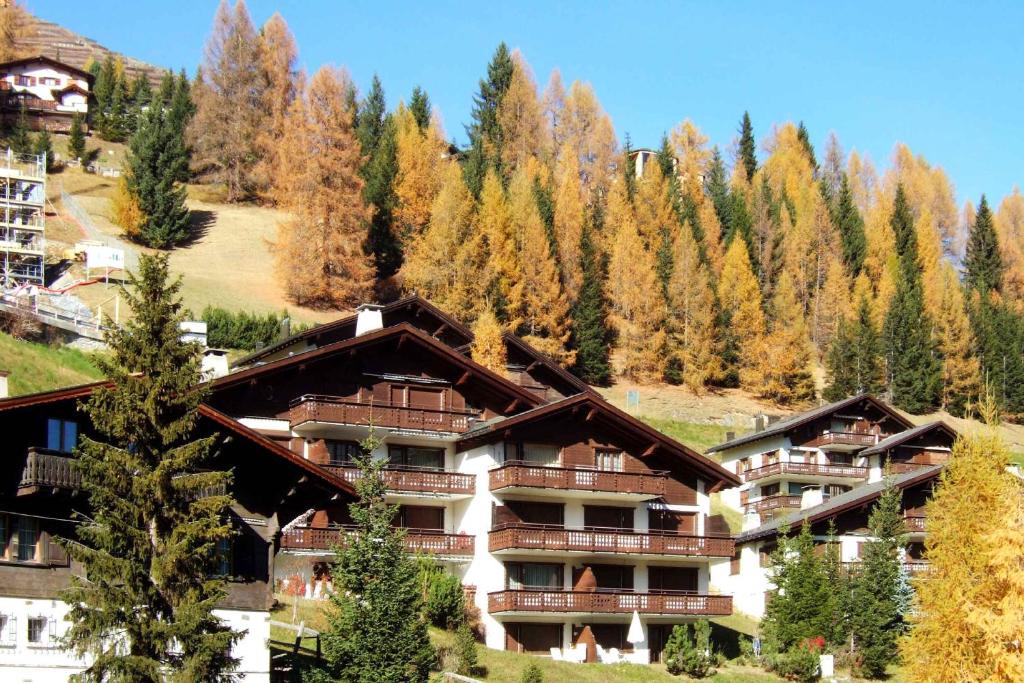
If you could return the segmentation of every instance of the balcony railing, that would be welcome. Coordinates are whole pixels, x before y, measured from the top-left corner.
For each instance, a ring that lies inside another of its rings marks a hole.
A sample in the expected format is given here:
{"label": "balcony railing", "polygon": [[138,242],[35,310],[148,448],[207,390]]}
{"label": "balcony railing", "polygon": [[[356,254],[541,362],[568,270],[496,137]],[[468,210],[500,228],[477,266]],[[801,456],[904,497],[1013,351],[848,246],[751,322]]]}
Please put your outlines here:
{"label": "balcony railing", "polygon": [[[899,564],[905,572],[910,575],[917,575],[930,571],[930,564],[927,560],[919,559],[906,559]],[[856,561],[848,561],[842,563],[843,568],[848,572],[856,572],[862,569],[864,565],[860,559]]]}
{"label": "balcony railing", "polygon": [[603,591],[591,592],[528,590],[505,590],[488,594],[488,610],[491,614],[506,612],[580,613],[629,614],[635,611],[644,614],[671,615],[698,615],[723,616],[732,614],[732,597],[671,591],[642,593],[623,591]]}
{"label": "balcony railing", "polygon": [[[439,494],[463,494],[472,495],[475,491],[475,475],[436,469],[389,467],[383,471],[384,483],[390,491],[417,492]],[[361,470],[353,466],[324,465],[323,467],[348,482],[353,483],[362,477]]]}
{"label": "balcony railing", "polygon": [[670,532],[635,532],[630,530],[609,528],[580,530],[551,525],[527,524],[509,524],[493,529],[489,535],[489,550],[493,552],[505,550],[535,550],[596,553],[635,553],[680,556],[731,557],[734,553],[734,541],[726,538],[687,535]]}
{"label": "balcony railing", "polygon": [[751,469],[741,473],[745,481],[751,481],[777,475],[787,474],[807,476],[822,476],[861,479],[868,478],[870,468],[847,465],[808,463],[786,462],[778,462]]}
{"label": "balcony railing", "polygon": [[467,432],[480,413],[475,411],[460,411],[392,405],[386,402],[369,402],[322,395],[305,395],[293,400],[288,414],[292,426],[312,421],[365,426],[373,425],[378,427],[459,433]]}
{"label": "balcony railing", "polygon": [[778,494],[764,497],[748,502],[745,506],[746,512],[755,512],[760,513],[783,508],[800,508],[802,499],[801,496]]}
{"label": "balcony railing", "polygon": [[856,432],[844,432],[837,431],[833,432],[828,432],[817,436],[805,444],[812,447],[845,446],[867,447],[875,445],[879,437],[873,434]]}
{"label": "balcony railing", "polygon": [[919,515],[906,515],[904,518],[905,526],[908,532],[922,532],[926,531],[926,517]]}
{"label": "balcony railing", "polygon": [[[449,534],[430,530],[408,529],[404,539],[405,548],[409,552],[418,552],[441,555],[470,556],[474,553],[474,537],[466,534]],[[288,550],[330,550],[337,545],[344,547],[347,540],[355,530],[351,525],[331,528],[298,527],[285,531],[282,535],[281,548]]]}
{"label": "balcony railing", "polygon": [[593,469],[553,467],[522,461],[508,461],[489,473],[490,490],[494,491],[506,488],[535,488],[565,490],[576,490],[657,496],[664,495],[666,490],[667,473],[662,471],[639,472],[610,471]]}
{"label": "balcony railing", "polygon": [[70,489],[78,489],[81,485],[81,475],[72,466],[72,458],[67,454],[40,448],[31,448],[28,452],[25,465],[19,484],[19,489],[35,487],[48,487]]}

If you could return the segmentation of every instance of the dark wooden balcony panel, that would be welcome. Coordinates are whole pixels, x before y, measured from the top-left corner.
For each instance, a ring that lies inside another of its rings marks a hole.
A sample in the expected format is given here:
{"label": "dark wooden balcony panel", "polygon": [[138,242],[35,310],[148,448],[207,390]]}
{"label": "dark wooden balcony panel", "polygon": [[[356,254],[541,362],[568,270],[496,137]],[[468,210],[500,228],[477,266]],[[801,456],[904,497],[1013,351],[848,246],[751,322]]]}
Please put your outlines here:
{"label": "dark wooden balcony panel", "polygon": [[747,503],[745,507],[746,512],[757,512],[759,513],[777,509],[788,508],[800,508],[802,499],[802,496],[784,495],[780,494],[761,498]]}
{"label": "dark wooden balcony panel", "polygon": [[[472,495],[475,491],[475,475],[443,470],[389,467],[383,471],[384,481],[389,490],[404,492],[415,492],[456,495]],[[361,470],[353,466],[324,465],[323,467],[348,482],[353,483],[363,476]]]}
{"label": "dark wooden balcony panel", "polygon": [[666,492],[667,473],[659,471],[643,472],[609,471],[593,469],[552,467],[520,461],[510,461],[489,472],[490,490],[494,491],[506,488],[535,488],[565,490],[577,490],[601,492],[661,496]]}
{"label": "dark wooden balcony panel", "polygon": [[631,614],[634,610],[642,614],[726,616],[732,613],[732,597],[681,592],[642,593],[630,592],[586,592],[531,590],[506,590],[488,594],[488,611],[493,614],[507,612],[573,613]]}
{"label": "dark wooden balcony panel", "polygon": [[368,402],[321,395],[305,395],[293,401],[287,415],[293,427],[306,422],[320,422],[366,426],[372,425],[377,427],[458,433],[466,433],[479,416],[480,412],[447,410],[392,405],[384,402]]}
{"label": "dark wooden balcony panel", "polygon": [[803,445],[811,447],[826,448],[830,446],[840,446],[867,447],[875,445],[879,439],[885,437],[879,437],[873,434],[856,432],[842,432],[836,431],[818,435]]}
{"label": "dark wooden balcony panel", "polygon": [[81,487],[81,475],[72,466],[72,458],[70,454],[38,448],[31,448],[27,454],[25,465],[19,484],[19,492],[23,493],[39,488],[56,488],[76,490]]}
{"label": "dark wooden balcony panel", "polygon": [[787,474],[807,476],[813,476],[834,477],[856,479],[866,479],[869,474],[869,468],[846,465],[788,462],[778,462],[745,471],[740,474],[746,482],[773,476]]}
{"label": "dark wooden balcony panel", "polygon": [[623,553],[709,557],[731,557],[734,553],[734,540],[726,538],[688,535],[669,532],[634,532],[629,530],[611,529],[577,530],[547,525],[511,524],[492,530],[489,534],[489,548],[491,552],[506,550],[536,550],[597,553]]}
{"label": "dark wooden balcony panel", "polygon": [[[406,551],[442,555],[471,556],[474,551],[474,537],[466,534],[450,534],[425,530],[409,529],[404,540]],[[282,535],[281,550],[328,551],[338,544],[344,547],[347,539],[355,530],[353,526],[328,528],[298,527],[285,531]]]}

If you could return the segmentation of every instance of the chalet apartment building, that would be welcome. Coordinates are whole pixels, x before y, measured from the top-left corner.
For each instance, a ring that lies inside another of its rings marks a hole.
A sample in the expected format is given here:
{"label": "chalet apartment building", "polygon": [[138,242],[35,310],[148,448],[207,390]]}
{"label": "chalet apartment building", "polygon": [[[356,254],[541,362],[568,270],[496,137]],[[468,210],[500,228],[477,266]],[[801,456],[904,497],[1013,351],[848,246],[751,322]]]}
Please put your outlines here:
{"label": "chalet apartment building", "polygon": [[942,421],[916,426],[885,403],[867,394],[831,403],[770,425],[754,433],[730,440],[709,450],[718,454],[722,466],[739,477],[742,485],[721,491],[722,502],[743,514],[743,530],[735,537],[736,555],[728,561],[715,561],[712,570],[712,584],[734,598],[736,611],[758,618],[763,616],[766,598],[773,588],[767,570],[782,526],[797,532],[803,523],[810,523],[815,540],[823,551],[830,522],[834,523],[842,561],[853,568],[860,559],[865,541],[869,539],[867,524],[869,512],[881,493],[886,475],[902,492],[902,504],[908,536],[903,566],[909,575],[928,570],[923,554],[925,525],[924,506],[956,439],[956,433]]}
{"label": "chalet apartment building", "polygon": [[30,127],[36,130],[70,131],[72,117],[77,112],[84,117],[88,112],[88,103],[90,88],[93,77],[89,73],[45,56],[36,56],[7,62],[0,64],[0,114],[5,122],[9,123],[17,118],[22,105],[26,110]]}

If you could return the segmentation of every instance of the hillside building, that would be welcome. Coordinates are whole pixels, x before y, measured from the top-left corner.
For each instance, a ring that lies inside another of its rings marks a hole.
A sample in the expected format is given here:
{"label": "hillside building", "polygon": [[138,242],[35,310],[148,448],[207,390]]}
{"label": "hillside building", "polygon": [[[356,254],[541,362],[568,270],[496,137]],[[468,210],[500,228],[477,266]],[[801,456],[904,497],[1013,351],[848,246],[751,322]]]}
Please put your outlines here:
{"label": "hillside building", "polygon": [[22,284],[44,284],[46,175],[44,157],[34,155],[16,155],[9,149],[0,153],[0,290]]}
{"label": "hillside building", "polygon": [[32,129],[65,132],[70,130],[72,118],[75,113],[81,113],[84,127],[88,112],[88,104],[92,75],[85,71],[45,56],[37,56],[0,63],[0,116],[6,125],[11,125],[17,118],[22,107],[26,110],[29,125]]}

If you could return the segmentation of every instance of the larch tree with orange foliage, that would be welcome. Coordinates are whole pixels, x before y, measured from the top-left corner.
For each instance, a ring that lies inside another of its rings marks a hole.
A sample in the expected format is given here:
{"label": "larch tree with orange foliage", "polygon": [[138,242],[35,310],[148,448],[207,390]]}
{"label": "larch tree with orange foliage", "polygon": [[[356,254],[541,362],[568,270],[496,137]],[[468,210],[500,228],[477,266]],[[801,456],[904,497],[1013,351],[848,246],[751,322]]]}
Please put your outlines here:
{"label": "larch tree with orange foliage", "polygon": [[677,231],[672,250],[673,268],[668,285],[669,327],[668,349],[678,368],[679,378],[691,391],[700,394],[705,387],[722,379],[722,341],[717,319],[717,303],[707,266],[700,262],[697,246],[688,227]]}
{"label": "larch tree with orange foliage", "polygon": [[472,328],[474,337],[470,347],[470,355],[473,361],[498,374],[504,376],[507,371],[507,351],[503,337],[503,330],[491,307],[486,307],[477,319]]}
{"label": "larch tree with orange foliage", "polygon": [[815,386],[811,369],[812,349],[802,308],[788,273],[784,272],[777,284],[771,304],[771,324],[769,333],[764,337],[755,380],[755,390],[758,395],[784,405],[804,403],[815,397]]}
{"label": "larch tree with orange foliage", "polygon": [[555,239],[558,252],[558,259],[566,292],[571,301],[575,301],[582,283],[583,271],[581,260],[581,242],[586,216],[586,211],[579,179],[579,167],[577,158],[566,149],[559,156],[555,174],[554,213],[553,220]]}
{"label": "larch tree with orange foliage", "polygon": [[[258,161],[253,172],[257,191],[266,198],[271,198],[273,177],[279,164],[277,155],[282,152],[279,142],[284,135],[289,108],[303,88],[302,79],[297,66],[298,52],[294,37],[283,17],[276,11],[264,25],[259,36],[259,51],[260,67],[264,83],[262,89],[262,107],[265,118],[258,135],[257,146]],[[289,150],[293,155],[297,150]]]}
{"label": "larch tree with orange foliage", "polygon": [[518,168],[524,167],[530,157],[545,158],[549,153],[541,103],[538,98],[537,89],[530,68],[520,52],[514,50],[512,78],[497,108],[497,122],[502,132],[501,146],[498,151],[500,166],[506,178],[510,178]]}
{"label": "larch tree with orange foliage", "polygon": [[412,111],[401,103],[394,114],[396,127],[396,151],[397,171],[394,183],[396,206],[394,213],[394,223],[399,241],[406,244],[417,237],[425,228],[430,219],[431,208],[441,186],[443,167],[446,162],[444,136],[435,120],[425,130],[420,128]]}
{"label": "larch tree with orange foliage", "polygon": [[487,261],[485,278],[486,292],[499,319],[509,323],[510,307],[522,299],[522,286],[518,262],[517,241],[513,233],[511,211],[500,179],[493,168],[488,169],[484,178],[477,210],[476,229],[485,237],[487,246]]}
{"label": "larch tree with orange foliage", "polygon": [[24,56],[24,52],[19,43],[27,31],[29,18],[21,2],[16,0],[2,4],[0,8],[0,63],[14,60]]}
{"label": "larch tree with orange foliage", "polygon": [[752,270],[744,241],[734,239],[725,255],[721,276],[718,285],[718,298],[724,314],[727,349],[734,360],[734,370],[742,386],[749,388],[758,386],[760,382],[758,367],[762,350],[762,340],[766,330],[766,321],[762,304],[762,297],[758,282]]}
{"label": "larch tree with orange foliage", "polygon": [[942,359],[942,407],[951,414],[966,418],[969,405],[978,403],[982,392],[982,379],[980,362],[975,352],[976,340],[971,326],[961,285],[954,267],[948,262],[943,262],[940,275],[937,310],[935,316],[938,349]]}
{"label": "larch tree with orange foliage", "polygon": [[277,243],[279,272],[290,298],[300,304],[325,308],[351,307],[367,300],[373,289],[375,273],[371,257],[363,251],[370,208],[364,204],[362,195],[364,182],[359,174],[363,159],[354,133],[352,111],[345,94],[352,88],[348,75],[341,69],[322,67],[311,79],[304,97],[296,100],[290,109],[282,145],[289,153],[280,154],[281,166],[276,176],[275,196],[279,205],[292,215],[279,226]]}
{"label": "larch tree with orange foliage", "polygon": [[620,374],[627,379],[642,383],[660,381],[665,367],[664,355],[666,342],[664,326],[667,313],[656,270],[655,257],[644,245],[637,228],[636,221],[622,181],[616,181],[611,185],[606,220],[607,230],[611,231],[607,293],[610,303],[609,320],[618,337],[618,358],[614,359]]}
{"label": "larch tree with orange foliage", "polygon": [[576,81],[571,86],[558,117],[562,143],[577,156],[584,196],[590,199],[603,194],[607,191],[617,156],[617,143],[610,117],[603,110],[591,85]]}

